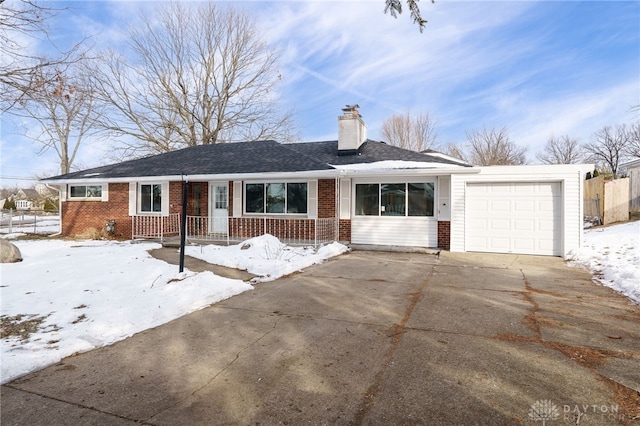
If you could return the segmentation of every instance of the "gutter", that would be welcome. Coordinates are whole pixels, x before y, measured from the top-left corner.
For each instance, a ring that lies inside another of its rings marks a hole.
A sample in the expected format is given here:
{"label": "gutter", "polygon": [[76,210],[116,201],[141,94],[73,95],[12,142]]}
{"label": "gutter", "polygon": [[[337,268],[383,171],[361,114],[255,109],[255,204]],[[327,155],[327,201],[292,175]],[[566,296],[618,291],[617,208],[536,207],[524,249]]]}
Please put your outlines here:
{"label": "gutter", "polygon": [[[357,176],[376,176],[385,175],[389,176],[414,175],[424,175],[428,176],[458,174],[476,174],[480,172],[480,168],[472,167],[456,167],[452,168],[445,167],[441,168],[418,168],[396,169],[365,169],[361,170],[337,169],[310,171],[245,173],[233,174],[196,174],[187,176],[191,182],[202,181],[247,180],[261,179],[259,180],[314,178],[335,178]],[[89,177],[78,177],[70,179],[48,180],[44,183],[67,184],[87,184],[88,182],[103,183],[155,182],[165,181],[178,182],[182,181],[185,175],[134,176],[109,178],[102,178],[98,175],[93,175]]]}

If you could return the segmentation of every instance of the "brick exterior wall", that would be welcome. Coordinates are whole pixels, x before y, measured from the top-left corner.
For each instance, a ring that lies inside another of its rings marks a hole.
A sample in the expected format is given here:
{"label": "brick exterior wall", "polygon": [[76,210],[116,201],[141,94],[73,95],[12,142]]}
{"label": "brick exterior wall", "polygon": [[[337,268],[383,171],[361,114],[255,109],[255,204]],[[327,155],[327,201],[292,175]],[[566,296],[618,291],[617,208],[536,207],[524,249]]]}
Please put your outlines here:
{"label": "brick exterior wall", "polygon": [[438,221],[438,236],[437,234],[438,247],[442,249],[449,250],[450,248],[450,221]]}
{"label": "brick exterior wall", "polygon": [[132,234],[131,223],[131,219],[128,213],[128,197],[129,183],[112,183],[108,185],[108,202],[96,201],[66,201],[62,202],[62,236],[75,236],[88,235],[97,232],[105,231],[106,223],[110,220],[116,220],[116,228],[115,237],[119,239],[130,239]]}
{"label": "brick exterior wall", "polygon": [[[109,194],[109,202],[95,201],[66,201],[62,203],[63,218],[62,231],[64,236],[76,236],[103,231],[108,220],[116,220],[116,232],[114,237],[120,239],[130,239],[132,235],[132,219],[129,215],[129,183],[111,183],[108,188]],[[252,217],[232,218],[233,206],[233,182],[229,182],[228,191],[229,230],[231,235],[250,238],[267,232],[281,239],[296,239],[313,240],[315,236],[315,223],[313,219],[306,220],[296,219],[286,220],[267,219]],[[336,218],[336,181],[332,179],[319,179],[318,184],[318,218]],[[194,216],[196,204],[195,187],[200,185],[200,217],[208,216],[209,190],[208,182],[190,182],[187,203],[187,216]],[[169,214],[182,214],[182,182],[169,182]],[[346,220],[341,228],[341,240],[343,234],[347,236],[345,240],[350,240],[350,221]],[[201,226],[207,226],[206,222],[200,222]],[[343,232],[346,225],[347,232]]]}
{"label": "brick exterior wall", "polygon": [[349,219],[340,219],[339,222],[339,241],[350,242],[351,240],[351,220]]}
{"label": "brick exterior wall", "polygon": [[318,218],[331,218],[336,217],[336,179],[318,179]]}

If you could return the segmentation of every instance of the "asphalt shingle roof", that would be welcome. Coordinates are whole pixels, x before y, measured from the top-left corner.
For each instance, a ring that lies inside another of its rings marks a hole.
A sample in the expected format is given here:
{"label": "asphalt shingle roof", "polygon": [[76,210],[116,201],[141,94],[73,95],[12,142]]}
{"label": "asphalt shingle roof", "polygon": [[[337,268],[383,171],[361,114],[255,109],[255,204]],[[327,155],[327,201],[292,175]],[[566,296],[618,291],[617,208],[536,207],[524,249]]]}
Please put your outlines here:
{"label": "asphalt shingle roof", "polygon": [[402,149],[379,142],[368,140],[360,148],[356,155],[338,155],[338,141],[332,141],[283,144],[271,140],[222,144],[200,145],[157,155],[89,169],[49,178],[44,180],[63,180],[92,178],[101,179],[156,176],[202,175],[262,173],[278,172],[282,173],[293,172],[331,170],[333,165],[361,164],[389,160],[395,160],[442,163],[457,166],[460,164],[434,156]]}

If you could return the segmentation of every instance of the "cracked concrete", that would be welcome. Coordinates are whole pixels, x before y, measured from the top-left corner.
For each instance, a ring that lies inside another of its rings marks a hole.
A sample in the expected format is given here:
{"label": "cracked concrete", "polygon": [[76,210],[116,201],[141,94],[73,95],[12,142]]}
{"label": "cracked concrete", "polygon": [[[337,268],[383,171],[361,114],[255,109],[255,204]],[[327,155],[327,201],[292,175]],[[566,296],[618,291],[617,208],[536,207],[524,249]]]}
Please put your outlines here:
{"label": "cracked concrete", "polygon": [[1,391],[1,420],[2,425],[91,424],[349,424],[541,424],[529,411],[537,401],[549,401],[557,407],[557,417],[547,417],[548,424],[627,424],[640,423],[640,308],[611,290],[593,283],[587,272],[567,267],[561,259],[529,256],[443,253],[439,256],[417,253],[354,252],[289,277],[257,285],[256,289],[107,347],[64,359],[60,363],[7,384]]}

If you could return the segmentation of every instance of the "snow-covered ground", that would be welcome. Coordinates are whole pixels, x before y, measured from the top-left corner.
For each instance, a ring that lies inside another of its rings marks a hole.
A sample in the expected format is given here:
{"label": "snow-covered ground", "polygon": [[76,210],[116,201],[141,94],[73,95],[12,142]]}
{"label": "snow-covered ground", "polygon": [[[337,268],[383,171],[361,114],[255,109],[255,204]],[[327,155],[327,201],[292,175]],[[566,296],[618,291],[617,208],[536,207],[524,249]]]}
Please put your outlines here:
{"label": "snow-covered ground", "polygon": [[[184,315],[253,288],[251,284],[214,275],[210,272],[178,272],[178,267],[152,257],[147,251],[161,246],[156,243],[139,243],[104,241],[69,241],[55,240],[20,240],[14,242],[22,252],[22,263],[0,265],[0,314],[2,318],[2,337],[0,341],[1,383],[57,362],[67,356],[116,342],[141,331],[163,324]],[[347,247],[334,243],[317,250],[287,247],[273,236],[265,235],[236,246],[188,247],[188,254],[202,258],[208,262],[243,269],[260,276],[256,281],[272,280],[347,251]],[[31,334],[4,336],[11,330],[15,334],[34,326]]]}
{"label": "snow-covered ground", "polygon": [[0,217],[0,233],[6,238],[16,237],[26,235],[26,233],[39,234],[54,234],[60,232],[60,216],[36,215],[25,213],[14,213],[11,215],[3,211]]}
{"label": "snow-covered ground", "polygon": [[640,221],[636,221],[598,228],[589,228],[584,231],[583,247],[570,252],[567,259],[571,265],[583,266],[592,271],[595,280],[625,295],[635,302],[640,304]]}

